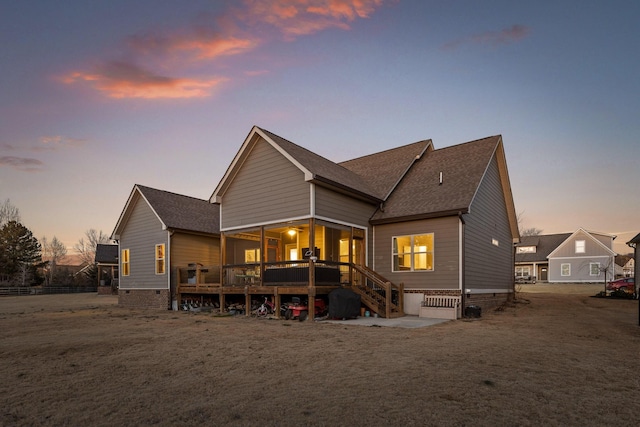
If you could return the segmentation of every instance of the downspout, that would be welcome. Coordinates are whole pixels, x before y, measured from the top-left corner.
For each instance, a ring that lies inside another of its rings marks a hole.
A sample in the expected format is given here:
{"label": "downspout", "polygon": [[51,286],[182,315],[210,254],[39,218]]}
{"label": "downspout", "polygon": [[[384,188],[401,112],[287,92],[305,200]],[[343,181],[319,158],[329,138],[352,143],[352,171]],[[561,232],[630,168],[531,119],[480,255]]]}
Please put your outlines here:
{"label": "downspout", "polygon": [[459,224],[459,267],[460,273],[459,277],[461,293],[462,297],[462,304],[461,311],[464,316],[464,308],[467,303],[466,299],[465,266],[465,223],[462,212],[459,212],[458,215],[460,223]]}

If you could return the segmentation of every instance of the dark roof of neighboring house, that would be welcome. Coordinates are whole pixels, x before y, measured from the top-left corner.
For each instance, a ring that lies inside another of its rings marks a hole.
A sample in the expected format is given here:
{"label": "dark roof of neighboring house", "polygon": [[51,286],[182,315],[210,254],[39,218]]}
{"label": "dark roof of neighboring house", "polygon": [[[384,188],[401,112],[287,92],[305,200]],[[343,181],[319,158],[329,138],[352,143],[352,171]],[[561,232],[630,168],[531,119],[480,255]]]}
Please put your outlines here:
{"label": "dark roof of neighboring house", "polygon": [[560,234],[556,234],[532,236],[522,236],[520,243],[516,244],[516,247],[536,246],[536,253],[518,253],[516,248],[515,261],[519,263],[534,262],[540,262],[547,261],[547,256],[574,233],[562,233]]}
{"label": "dark roof of neighboring house", "polygon": [[421,157],[428,148],[433,149],[431,140],[425,140],[414,143],[350,160],[338,164],[350,170],[365,179],[383,201],[385,200],[400,181],[411,165]]}
{"label": "dark roof of neighboring house", "polygon": [[619,266],[624,267],[627,263],[629,260],[633,258],[631,255],[623,255],[619,254],[615,256],[615,263]]}
{"label": "dark roof of neighboring house", "polygon": [[[425,155],[414,164],[385,202],[383,209],[379,209],[373,216],[372,221],[382,221],[394,218],[408,218],[420,216],[425,217],[458,212],[466,213],[470,206],[491,159],[495,152],[501,140],[501,136],[493,136],[441,149],[427,151]],[[440,184],[440,173],[442,173],[442,184]]]}
{"label": "dark roof of neighboring house", "polygon": [[358,193],[381,200],[383,195],[379,194],[363,177],[346,168],[283,138],[264,129],[256,127],[261,131],[299,163],[306,169],[313,174],[313,179],[322,182],[332,185],[352,190]]}
{"label": "dark roof of neighboring house", "polygon": [[628,242],[626,243],[631,243],[640,244],[640,233],[638,234]]}
{"label": "dark roof of neighboring house", "polygon": [[220,234],[219,205],[208,201],[139,185],[136,186],[158,216],[164,225],[168,228],[173,229],[211,234]]}
{"label": "dark roof of neighboring house", "polygon": [[118,245],[110,244],[97,244],[96,248],[95,259],[95,263],[108,264],[118,264]]}

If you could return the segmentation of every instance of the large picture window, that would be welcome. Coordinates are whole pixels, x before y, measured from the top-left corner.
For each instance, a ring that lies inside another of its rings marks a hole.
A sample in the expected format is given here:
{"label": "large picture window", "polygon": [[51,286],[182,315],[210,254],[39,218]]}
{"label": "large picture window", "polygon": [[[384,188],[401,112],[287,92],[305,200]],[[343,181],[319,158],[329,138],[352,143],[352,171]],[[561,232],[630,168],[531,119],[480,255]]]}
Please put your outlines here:
{"label": "large picture window", "polygon": [[155,247],[155,274],[160,275],[165,274],[165,244],[156,244]]}
{"label": "large picture window", "polygon": [[121,252],[122,275],[123,276],[129,276],[130,274],[130,254],[129,249],[123,249]]}
{"label": "large picture window", "polygon": [[434,268],[434,233],[425,234],[402,236],[393,237],[392,245],[393,267],[393,272],[410,271],[432,271]]}

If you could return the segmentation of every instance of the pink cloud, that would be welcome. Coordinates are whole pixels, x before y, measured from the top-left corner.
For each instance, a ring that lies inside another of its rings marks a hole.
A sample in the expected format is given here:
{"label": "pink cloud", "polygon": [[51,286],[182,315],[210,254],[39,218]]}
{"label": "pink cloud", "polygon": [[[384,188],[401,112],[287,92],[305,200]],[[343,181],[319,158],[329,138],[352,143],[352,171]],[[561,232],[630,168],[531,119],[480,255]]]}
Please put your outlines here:
{"label": "pink cloud", "polygon": [[349,23],[359,18],[368,18],[375,10],[383,4],[383,0],[299,0],[295,1],[287,0],[266,1],[262,0],[245,0],[245,19],[269,24],[275,27],[289,39],[311,34],[330,28],[339,28],[345,30],[350,28]]}
{"label": "pink cloud", "polygon": [[155,74],[134,64],[122,61],[111,61],[100,66],[93,72],[89,73],[81,72],[75,72],[62,79],[67,83],[86,82],[101,92],[112,98],[140,98],[147,99],[170,98],[197,98],[210,96],[214,88],[226,80],[225,78],[202,79],[188,78],[173,78]]}
{"label": "pink cloud", "polygon": [[6,166],[11,167],[17,170],[21,171],[30,172],[35,172],[40,171],[44,168],[44,163],[38,159],[21,157],[11,156],[2,156],[0,159],[0,167]]}
{"label": "pink cloud", "polygon": [[64,136],[57,135],[55,136],[44,136],[39,138],[40,145],[33,148],[33,151],[51,151],[56,150],[63,147],[78,147],[84,144],[87,141],[84,139],[72,138]]}
{"label": "pink cloud", "polygon": [[499,31],[489,31],[456,40],[443,45],[443,49],[448,50],[453,50],[465,44],[475,44],[495,46],[500,45],[504,45],[519,41],[527,37],[530,33],[530,28],[522,25],[514,25]]}
{"label": "pink cloud", "polygon": [[[217,16],[214,23],[178,30],[136,35],[127,38],[122,50],[124,58],[136,58],[135,64],[128,59],[98,61],[99,65],[89,70],[82,70],[69,73],[60,80],[68,84],[85,83],[109,97],[118,99],[129,98],[155,99],[162,98],[198,98],[211,96],[214,89],[231,79],[220,77],[197,78],[184,77],[185,69],[204,66],[210,67],[218,65],[222,58],[247,54],[269,41],[283,36],[288,40],[318,32],[330,28],[350,29],[350,24],[357,19],[367,18],[386,0],[244,0],[241,7],[228,9],[224,14]],[[257,75],[256,71],[246,71],[244,75]],[[242,70],[234,72],[235,77],[243,74]],[[167,77],[172,74],[179,77]]]}

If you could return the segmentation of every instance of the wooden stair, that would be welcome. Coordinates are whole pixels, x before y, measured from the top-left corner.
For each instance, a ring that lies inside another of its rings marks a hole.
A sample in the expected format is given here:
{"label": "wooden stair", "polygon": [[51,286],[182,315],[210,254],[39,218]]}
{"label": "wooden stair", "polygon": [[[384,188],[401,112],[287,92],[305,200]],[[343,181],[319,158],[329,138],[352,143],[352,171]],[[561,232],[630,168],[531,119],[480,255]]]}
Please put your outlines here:
{"label": "wooden stair", "polygon": [[395,285],[376,272],[364,266],[351,264],[352,272],[352,277],[357,277],[358,280],[352,280],[352,290],[360,295],[362,303],[372,311],[382,317],[389,318],[395,318],[404,316],[403,303],[403,284]]}

